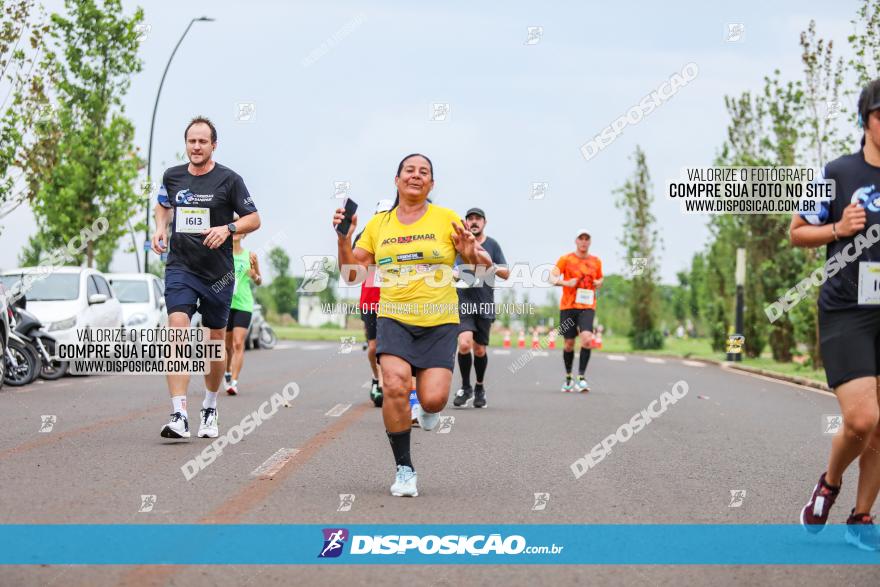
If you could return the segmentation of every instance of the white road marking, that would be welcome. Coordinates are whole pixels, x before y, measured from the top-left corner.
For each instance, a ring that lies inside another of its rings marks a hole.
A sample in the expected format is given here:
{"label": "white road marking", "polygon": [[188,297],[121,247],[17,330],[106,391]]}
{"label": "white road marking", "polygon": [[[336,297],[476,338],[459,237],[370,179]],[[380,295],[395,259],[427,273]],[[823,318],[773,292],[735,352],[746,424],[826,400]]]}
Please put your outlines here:
{"label": "white road marking", "polygon": [[492,352],[496,355],[509,355],[511,354],[511,350],[509,349],[493,349]]}
{"label": "white road marking", "polygon": [[332,417],[338,417],[340,416],[351,407],[352,404],[337,404],[326,413],[325,416]]}
{"label": "white road marking", "polygon": [[666,362],[665,359],[658,358],[654,357],[644,357],[644,360],[649,363],[656,364],[663,364]]}
{"label": "white road marking", "polygon": [[372,387],[372,381],[366,381],[361,387],[364,389],[368,389]]}
{"label": "white road marking", "polygon": [[273,350],[288,350],[294,348],[294,345],[283,343],[275,346]]}
{"label": "white road marking", "polygon": [[684,360],[681,362],[685,365],[695,367],[705,367],[706,365],[705,363],[697,361],[688,360]]}
{"label": "white road marking", "polygon": [[252,472],[249,475],[265,479],[270,478],[277,474],[299,451],[299,449],[287,448],[282,448],[277,451]]}
{"label": "white road marking", "polygon": [[620,355],[607,355],[607,359],[614,361],[625,361],[628,359],[624,356]]}
{"label": "white road marking", "polygon": [[531,352],[533,356],[548,357],[549,355],[550,354],[546,351],[542,351],[535,350],[531,351]]}
{"label": "white road marking", "polygon": [[311,351],[314,350],[324,350],[330,348],[332,348],[328,345],[310,344],[302,347],[303,350]]}

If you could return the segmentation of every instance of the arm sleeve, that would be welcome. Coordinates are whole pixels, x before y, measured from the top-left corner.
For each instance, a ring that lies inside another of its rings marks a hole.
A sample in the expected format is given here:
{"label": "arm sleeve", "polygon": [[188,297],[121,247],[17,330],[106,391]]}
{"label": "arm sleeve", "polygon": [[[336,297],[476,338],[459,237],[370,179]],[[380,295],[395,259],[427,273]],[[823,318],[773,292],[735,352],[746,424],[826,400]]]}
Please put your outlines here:
{"label": "arm sleeve", "polygon": [[[823,225],[827,223],[830,217],[831,211],[831,202],[828,200],[818,200],[814,197],[812,198],[802,197],[799,203],[799,216],[811,225]],[[826,166],[820,173],[814,183],[820,183],[825,181],[828,176],[828,167]],[[833,178],[828,179],[833,180]]]}
{"label": "arm sleeve", "polygon": [[157,195],[157,202],[162,206],[166,208],[172,208],[172,205],[168,197],[166,186],[166,178],[163,173],[163,178],[162,183],[159,188]]}
{"label": "arm sleeve", "polygon": [[240,176],[236,175],[233,181],[233,188],[232,201],[235,212],[241,217],[248,215],[257,211],[252,198],[243,180]]}
{"label": "arm sleeve", "polygon": [[597,273],[595,277],[595,279],[603,279],[603,275],[602,264],[601,260],[597,260]]}

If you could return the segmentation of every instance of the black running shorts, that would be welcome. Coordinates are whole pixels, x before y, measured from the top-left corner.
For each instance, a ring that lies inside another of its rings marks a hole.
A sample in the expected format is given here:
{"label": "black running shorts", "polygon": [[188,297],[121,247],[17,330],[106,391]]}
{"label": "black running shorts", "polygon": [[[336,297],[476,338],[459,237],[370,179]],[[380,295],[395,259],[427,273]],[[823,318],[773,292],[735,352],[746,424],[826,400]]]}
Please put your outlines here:
{"label": "black running shorts", "polygon": [[566,309],[560,311],[560,319],[559,332],[563,339],[572,339],[577,338],[578,333],[586,331],[592,332],[595,314],[595,310],[591,309]]}
{"label": "black running shorts", "polygon": [[490,336],[490,331],[493,320],[488,318],[464,314],[460,314],[459,332],[473,332],[474,341],[478,344],[485,346],[489,344]]}
{"label": "black running shorts", "polygon": [[846,382],[861,377],[872,377],[880,375],[880,309],[849,309],[833,311],[825,311],[820,308],[818,316],[819,324],[820,348],[829,387],[833,389]]}
{"label": "black running shorts", "polygon": [[249,328],[253,313],[232,308],[230,311],[226,330],[231,331],[235,328]]}
{"label": "black running shorts", "polygon": [[377,322],[377,357],[386,354],[397,356],[408,362],[415,373],[421,369],[438,367],[453,370],[457,346],[458,324],[453,323],[427,327],[408,325],[387,317],[378,317]]}
{"label": "black running shorts", "polygon": [[361,312],[361,318],[364,323],[366,339],[369,341],[377,338],[377,312]]}

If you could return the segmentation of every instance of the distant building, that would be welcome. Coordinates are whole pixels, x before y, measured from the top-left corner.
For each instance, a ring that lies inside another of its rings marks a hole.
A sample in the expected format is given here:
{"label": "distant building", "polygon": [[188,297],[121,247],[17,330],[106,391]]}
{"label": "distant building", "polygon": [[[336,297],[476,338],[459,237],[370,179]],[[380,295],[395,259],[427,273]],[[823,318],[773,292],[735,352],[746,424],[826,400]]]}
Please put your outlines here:
{"label": "distant building", "polygon": [[346,328],[346,312],[341,311],[339,307],[332,308],[333,311],[328,313],[327,308],[323,308],[319,296],[313,295],[300,295],[297,310],[298,314],[297,318],[299,325],[307,327],[320,327],[329,324],[339,328]]}

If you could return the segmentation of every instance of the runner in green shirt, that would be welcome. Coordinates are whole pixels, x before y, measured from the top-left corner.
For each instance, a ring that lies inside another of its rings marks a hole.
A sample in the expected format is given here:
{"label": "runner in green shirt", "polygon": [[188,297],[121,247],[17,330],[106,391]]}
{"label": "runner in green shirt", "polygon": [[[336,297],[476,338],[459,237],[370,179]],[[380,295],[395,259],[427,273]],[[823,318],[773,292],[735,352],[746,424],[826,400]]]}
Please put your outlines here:
{"label": "runner in green shirt", "polygon": [[233,239],[233,256],[235,279],[235,288],[233,293],[226,335],[227,368],[224,379],[224,387],[229,395],[236,395],[238,391],[238,378],[243,365],[244,355],[244,346],[252,315],[254,302],[251,286],[251,280],[257,285],[261,285],[262,281],[256,254],[243,248],[241,242],[244,235],[234,234]]}

